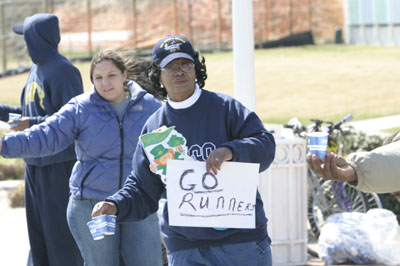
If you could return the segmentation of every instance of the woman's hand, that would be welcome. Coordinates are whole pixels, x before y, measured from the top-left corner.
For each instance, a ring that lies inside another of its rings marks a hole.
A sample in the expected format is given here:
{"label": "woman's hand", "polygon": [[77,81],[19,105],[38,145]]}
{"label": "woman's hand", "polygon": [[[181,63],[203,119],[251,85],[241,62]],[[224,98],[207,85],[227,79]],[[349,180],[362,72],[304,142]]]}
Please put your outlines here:
{"label": "woman's hand", "polygon": [[106,215],[116,215],[117,211],[118,210],[116,205],[114,203],[105,201],[100,201],[102,202],[98,202],[94,207],[92,211],[92,215],[90,216],[95,217],[100,216],[105,214]]}
{"label": "woman's hand", "polygon": [[215,175],[216,175],[221,168],[221,166],[225,161],[229,161],[233,158],[233,154],[230,148],[225,147],[221,147],[211,152],[208,158],[207,157],[206,165],[207,173],[210,173],[211,169],[213,171]]}

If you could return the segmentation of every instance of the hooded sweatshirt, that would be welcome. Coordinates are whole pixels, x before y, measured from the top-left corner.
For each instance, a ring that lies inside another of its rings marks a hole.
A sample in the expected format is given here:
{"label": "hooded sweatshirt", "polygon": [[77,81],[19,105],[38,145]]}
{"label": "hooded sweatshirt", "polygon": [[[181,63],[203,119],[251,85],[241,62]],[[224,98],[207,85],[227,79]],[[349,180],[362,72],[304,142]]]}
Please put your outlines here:
{"label": "hooded sweatshirt", "polygon": [[[29,54],[34,64],[31,69],[26,83],[23,89],[20,101],[22,110],[22,116],[30,117],[30,126],[44,121],[49,116],[56,112],[72,98],[77,95],[83,93],[83,88],[81,76],[79,70],[72,65],[66,58],[58,53],[58,45],[60,41],[60,33],[58,19],[55,15],[49,14],[37,14],[25,19],[23,27],[23,33]],[[26,163],[31,165],[42,166],[58,163],[75,159],[74,145],[70,145],[68,148],[54,155],[45,157],[25,159]]]}

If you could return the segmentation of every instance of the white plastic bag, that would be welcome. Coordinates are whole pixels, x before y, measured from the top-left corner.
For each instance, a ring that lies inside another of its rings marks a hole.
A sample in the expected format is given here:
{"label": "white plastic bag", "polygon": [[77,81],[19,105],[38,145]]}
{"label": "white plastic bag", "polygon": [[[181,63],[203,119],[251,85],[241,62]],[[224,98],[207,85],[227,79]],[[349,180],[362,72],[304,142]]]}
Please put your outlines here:
{"label": "white plastic bag", "polygon": [[396,265],[400,264],[400,227],[395,216],[391,211],[384,209],[373,209],[365,213],[349,212],[331,215],[328,219],[326,223],[322,228],[318,242],[319,246],[319,256],[323,259],[326,264],[337,264],[347,262],[351,262],[359,264],[373,264]]}

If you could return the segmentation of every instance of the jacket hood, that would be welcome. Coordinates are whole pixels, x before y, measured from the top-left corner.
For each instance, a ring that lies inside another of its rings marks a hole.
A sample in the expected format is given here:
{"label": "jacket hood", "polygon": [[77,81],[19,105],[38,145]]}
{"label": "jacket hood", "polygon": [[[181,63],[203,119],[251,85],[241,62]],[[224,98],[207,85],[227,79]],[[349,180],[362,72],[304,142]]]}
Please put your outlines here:
{"label": "jacket hood", "polygon": [[139,84],[132,80],[127,80],[127,85],[130,89],[131,93],[131,99],[134,100],[142,98],[147,92],[142,88]]}
{"label": "jacket hood", "polygon": [[[127,87],[129,88],[131,93],[131,97],[130,100],[135,102],[140,99],[148,92],[142,88],[139,84],[132,80],[127,80],[126,83]],[[93,99],[95,103],[96,102],[98,104],[104,105],[106,101],[102,98],[95,87],[94,85],[93,88],[93,92],[90,97],[94,97],[98,99],[98,100]]]}
{"label": "jacket hood", "polygon": [[25,19],[23,27],[23,33],[29,54],[32,60],[36,64],[42,64],[55,55],[53,54],[58,54],[58,45],[60,41],[60,32],[58,20],[57,16],[50,14],[36,14]]}

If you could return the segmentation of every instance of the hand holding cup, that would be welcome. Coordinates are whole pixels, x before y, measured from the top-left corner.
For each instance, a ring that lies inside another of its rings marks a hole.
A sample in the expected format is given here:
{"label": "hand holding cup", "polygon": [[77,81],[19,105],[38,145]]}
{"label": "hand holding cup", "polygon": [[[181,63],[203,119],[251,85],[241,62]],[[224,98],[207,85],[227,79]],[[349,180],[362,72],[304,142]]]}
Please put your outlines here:
{"label": "hand holding cup", "polygon": [[21,119],[21,114],[11,113],[9,113],[9,119],[8,123],[10,126],[10,128],[13,128],[18,126],[18,124],[14,123],[12,123]]}
{"label": "hand holding cup", "polygon": [[315,154],[320,159],[322,159],[326,157],[327,148],[328,140],[328,133],[326,132],[309,132],[311,133],[307,133],[308,139],[308,144],[309,152],[311,155]]}

